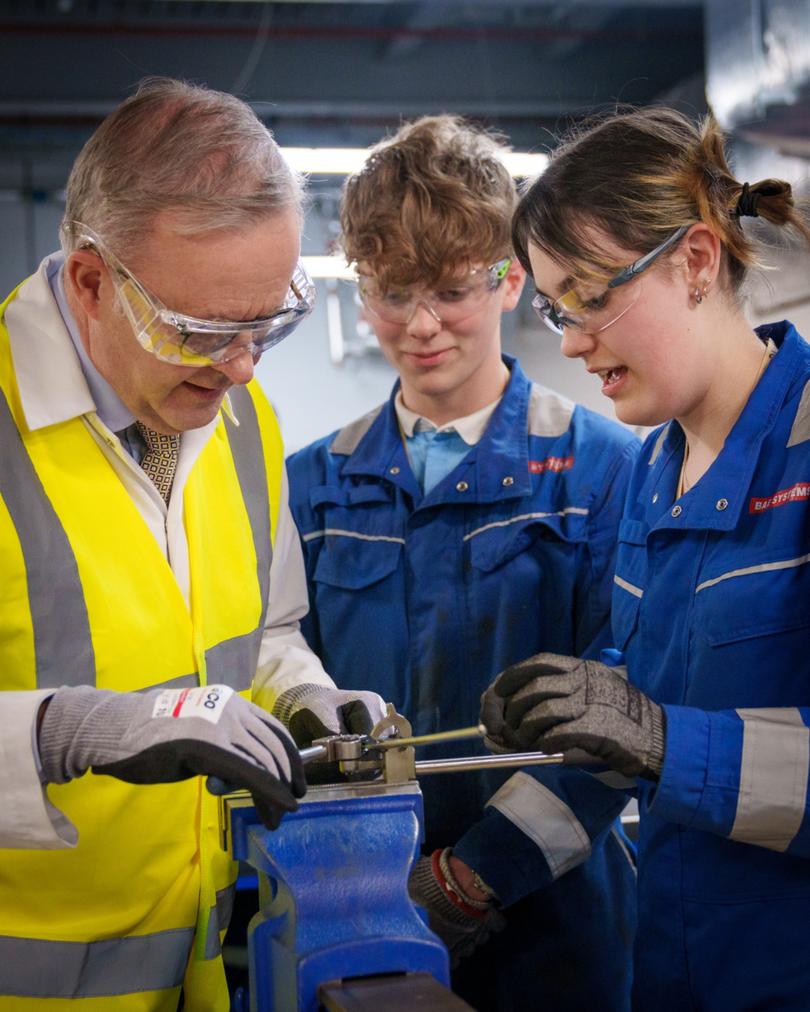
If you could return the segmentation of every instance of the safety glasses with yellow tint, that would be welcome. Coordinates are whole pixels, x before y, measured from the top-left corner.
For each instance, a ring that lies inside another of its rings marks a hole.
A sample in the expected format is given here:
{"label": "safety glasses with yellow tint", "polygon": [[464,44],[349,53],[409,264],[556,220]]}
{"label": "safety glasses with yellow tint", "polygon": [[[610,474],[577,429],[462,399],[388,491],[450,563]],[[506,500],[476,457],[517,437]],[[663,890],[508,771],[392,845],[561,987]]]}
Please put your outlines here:
{"label": "safety glasses with yellow tint", "polygon": [[611,293],[639,276],[651,266],[659,256],[674,245],[686,234],[690,226],[681,226],[657,247],[624,268],[608,281],[605,289],[595,297],[583,299],[573,288],[554,301],[539,291],[532,299],[532,306],[539,318],[556,334],[562,335],[565,328],[577,329],[592,334],[599,333],[615,323],[631,309],[638,299],[640,292],[636,285],[633,292],[618,300],[611,299]]}
{"label": "safety glasses with yellow tint", "polygon": [[159,358],[172,364],[195,367],[226,363],[247,351],[256,362],[262,353],[288,336],[314,308],[315,288],[301,262],[296,266],[285,300],[277,312],[266,318],[240,322],[200,319],[170,310],[155,296],[150,293],[110,250],[93,230],[78,222],[72,222],[69,229],[81,248],[92,248],[108,268],[121,307],[142,347]]}

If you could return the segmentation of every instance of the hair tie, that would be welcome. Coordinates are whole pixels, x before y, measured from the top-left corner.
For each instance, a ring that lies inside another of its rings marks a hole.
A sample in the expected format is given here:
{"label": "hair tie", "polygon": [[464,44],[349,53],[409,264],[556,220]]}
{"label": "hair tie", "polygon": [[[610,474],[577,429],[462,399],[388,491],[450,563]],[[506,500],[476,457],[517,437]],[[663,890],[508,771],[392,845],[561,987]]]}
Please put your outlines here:
{"label": "hair tie", "polygon": [[759,217],[757,207],[760,195],[758,192],[751,192],[749,183],[745,182],[743,186],[736,205],[734,213],[738,218],[745,217]]}

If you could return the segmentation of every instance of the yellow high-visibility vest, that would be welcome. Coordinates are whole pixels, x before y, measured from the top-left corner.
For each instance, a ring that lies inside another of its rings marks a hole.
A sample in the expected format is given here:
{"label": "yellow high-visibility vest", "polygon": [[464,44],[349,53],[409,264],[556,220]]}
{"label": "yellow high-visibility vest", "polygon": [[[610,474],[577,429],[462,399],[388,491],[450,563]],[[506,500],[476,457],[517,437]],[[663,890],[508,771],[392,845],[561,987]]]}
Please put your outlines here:
{"label": "yellow high-visibility vest", "polygon": [[[269,593],[269,575],[283,468],[282,445],[273,411],[255,382],[230,393],[239,426],[222,416],[189,475],[184,492],[184,522],[189,546],[190,606],[186,602],[167,561],[119,477],[81,417],[30,432],[22,412],[4,314],[14,292],[0,311],[0,688],[21,690],[83,684],[122,691],[224,682],[248,697],[256,666]],[[182,983],[188,1012],[226,1012],[229,1006],[219,950],[228,916],[236,868],[219,847],[217,805],[199,777],[177,784],[137,786],[90,773],[74,782],[48,787],[49,799],[78,827],[79,841],[76,849],[43,851],[6,850],[0,859],[0,1012],[81,1007],[100,1012],[174,1012]]]}

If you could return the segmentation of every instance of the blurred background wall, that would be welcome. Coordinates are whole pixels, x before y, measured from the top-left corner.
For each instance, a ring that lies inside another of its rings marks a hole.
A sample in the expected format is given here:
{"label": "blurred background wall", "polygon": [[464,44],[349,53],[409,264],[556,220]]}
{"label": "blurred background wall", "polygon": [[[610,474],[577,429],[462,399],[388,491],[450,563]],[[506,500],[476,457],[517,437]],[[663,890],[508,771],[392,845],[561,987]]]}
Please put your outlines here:
{"label": "blurred background wall", "polygon": [[[666,102],[695,117],[711,107],[731,136],[738,179],[784,176],[803,194],[810,192],[810,0],[490,0],[486,3],[445,0],[326,2],[217,0],[0,0],[0,249],[0,291],[9,292],[56,245],[65,183],[73,158],[97,124],[145,75],[168,74],[236,93],[251,104],[285,147],[365,148],[407,118],[433,112],[456,112],[503,131],[516,151],[541,153],[552,149],[561,130],[577,118],[618,103]],[[322,276],[317,309],[303,327],[260,361],[259,378],[279,411],[288,448],[294,449],[360,415],[387,396],[393,376],[358,313],[351,282]],[[532,318],[526,297],[505,325],[505,349],[519,355],[529,375],[609,415],[612,408],[599,392],[599,381],[559,355],[556,338]],[[748,297],[753,321],[788,317],[810,336],[810,256],[764,233],[771,269],[754,277]],[[310,171],[311,203],[305,227],[304,254],[315,256],[335,252],[337,206],[343,176],[318,170]]]}

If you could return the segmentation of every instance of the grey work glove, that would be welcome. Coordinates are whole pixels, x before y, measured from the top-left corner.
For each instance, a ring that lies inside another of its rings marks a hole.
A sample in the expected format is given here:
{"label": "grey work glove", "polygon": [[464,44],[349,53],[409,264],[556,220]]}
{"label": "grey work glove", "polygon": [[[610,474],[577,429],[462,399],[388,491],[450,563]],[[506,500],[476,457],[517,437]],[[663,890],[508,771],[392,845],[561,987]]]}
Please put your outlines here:
{"label": "grey work glove", "polygon": [[288,729],[299,746],[304,746],[319,738],[345,733],[367,735],[386,714],[386,703],[377,693],[368,691],[346,691],[313,683],[304,683],[287,690],[279,696],[273,707],[273,713]]}
{"label": "grey work glove", "polygon": [[448,950],[451,968],[455,969],[463,958],[467,957],[488,940],[491,934],[503,930],[507,919],[492,905],[484,911],[466,912],[461,905],[448,898],[446,882],[438,865],[437,852],[432,856],[422,856],[414,864],[409,878],[408,887],[410,898],[427,912],[429,927],[444,943]]}
{"label": "grey work glove", "polygon": [[583,750],[628,777],[640,776],[657,780],[661,774],[665,745],[664,715],[661,707],[627,681],[626,669],[610,667],[600,662],[542,652],[504,670],[482,696],[481,720],[488,730],[487,742],[494,751],[531,749],[551,753]]}
{"label": "grey work glove", "polygon": [[44,781],[62,784],[84,774],[88,769],[138,785],[181,781],[197,775],[206,775],[251,791],[257,812],[267,828],[276,829],[284,812],[295,811],[305,788],[303,768],[298,752],[286,730],[275,718],[225,686],[211,685],[187,690],[157,689],[142,693],[121,693],[84,686],[60,688],[50,700],[38,735]]}

